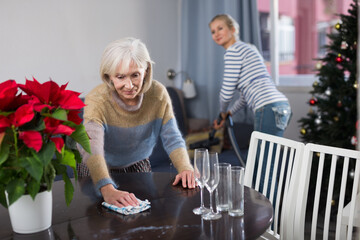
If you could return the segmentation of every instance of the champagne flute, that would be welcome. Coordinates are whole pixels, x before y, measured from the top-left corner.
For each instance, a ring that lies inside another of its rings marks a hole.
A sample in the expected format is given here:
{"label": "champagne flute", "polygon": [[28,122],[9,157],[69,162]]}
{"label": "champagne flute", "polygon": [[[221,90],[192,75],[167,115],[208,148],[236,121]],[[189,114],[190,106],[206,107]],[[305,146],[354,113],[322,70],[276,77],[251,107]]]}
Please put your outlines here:
{"label": "champagne flute", "polygon": [[195,179],[197,183],[200,188],[201,203],[200,207],[193,209],[193,213],[197,215],[201,215],[209,212],[209,209],[204,207],[203,196],[203,190],[206,179],[205,180],[204,170],[204,166],[209,163],[208,162],[208,150],[205,148],[197,148],[199,149],[195,149],[194,156],[194,173]]}
{"label": "champagne flute", "polygon": [[213,202],[212,200],[213,196],[213,192],[219,183],[219,171],[218,156],[216,152],[212,152],[207,155],[209,155],[209,159],[208,164],[205,165],[205,170],[204,172],[206,176],[205,188],[206,187],[210,194],[210,212],[207,213],[201,216],[205,220],[215,220],[221,218],[221,214],[217,212],[214,212],[213,207]]}

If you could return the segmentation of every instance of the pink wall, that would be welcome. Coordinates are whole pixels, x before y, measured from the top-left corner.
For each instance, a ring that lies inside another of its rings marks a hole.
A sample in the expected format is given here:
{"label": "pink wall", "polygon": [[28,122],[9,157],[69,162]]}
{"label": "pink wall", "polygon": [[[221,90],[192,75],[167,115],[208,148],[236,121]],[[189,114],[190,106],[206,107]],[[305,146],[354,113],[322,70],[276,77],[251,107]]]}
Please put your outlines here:
{"label": "pink wall", "polygon": [[[317,58],[318,46],[318,34],[317,23],[322,22],[327,22],[330,24],[331,19],[339,19],[335,14],[343,13],[347,14],[347,10],[352,2],[352,0],[279,0],[279,15],[286,15],[291,17],[294,19],[295,31],[295,60],[290,62],[280,62],[279,70],[280,74],[301,74],[314,73],[315,63],[314,58]],[[259,12],[270,12],[270,0],[257,0]]]}

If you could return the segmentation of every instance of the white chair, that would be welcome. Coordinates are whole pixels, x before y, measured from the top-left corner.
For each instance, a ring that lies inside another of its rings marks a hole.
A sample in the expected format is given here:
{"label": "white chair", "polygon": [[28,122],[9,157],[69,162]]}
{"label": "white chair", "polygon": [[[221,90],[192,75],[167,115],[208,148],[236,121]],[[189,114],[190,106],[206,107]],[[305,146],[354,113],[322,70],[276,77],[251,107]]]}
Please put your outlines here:
{"label": "white chair", "polygon": [[[249,150],[246,163],[244,184],[259,191],[270,200],[274,207],[274,216],[272,226],[260,237],[264,239],[291,239],[286,236],[292,236],[294,206],[297,192],[294,187],[297,183],[298,170],[300,169],[300,163],[304,147],[304,144],[299,142],[280,137],[254,131],[251,136]],[[265,175],[262,176],[261,171],[263,165],[266,166]],[[264,181],[263,186],[262,191],[260,188],[260,182]],[[272,176],[270,185],[269,184],[269,176]],[[273,164],[273,168],[271,168],[271,161]]]}
{"label": "white chair", "polygon": [[[349,221],[350,219],[350,213],[354,212],[353,225],[360,229],[360,193],[359,191],[355,200],[355,211],[351,211],[352,203],[353,202],[350,202],[347,204],[343,210],[343,212],[341,222],[342,226],[341,227],[341,239],[345,239],[347,234]],[[360,240],[360,234],[359,230],[357,231],[358,237]]]}
{"label": "white chair", "polygon": [[[360,171],[360,152],[358,151],[314,144],[309,143],[305,146],[302,167],[300,175],[301,181],[298,190],[298,200],[296,204],[294,232],[293,239],[314,239],[321,237],[324,239],[351,239],[354,234],[354,224],[356,204],[356,198],[358,194]],[[349,202],[348,209],[349,207],[347,222],[342,223],[344,205]],[[354,170],[353,181],[347,181],[349,172]],[[342,225],[348,225],[346,233],[342,236]]]}

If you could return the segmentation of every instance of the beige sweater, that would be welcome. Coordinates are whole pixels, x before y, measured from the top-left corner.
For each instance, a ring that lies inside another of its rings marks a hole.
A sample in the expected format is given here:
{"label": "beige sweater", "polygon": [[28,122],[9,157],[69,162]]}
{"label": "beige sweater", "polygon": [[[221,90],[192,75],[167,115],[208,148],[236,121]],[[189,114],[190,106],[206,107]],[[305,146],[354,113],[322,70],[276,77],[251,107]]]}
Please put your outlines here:
{"label": "beige sweater", "polygon": [[185,143],[177,126],[176,120],[173,112],[171,100],[165,87],[154,79],[150,88],[143,96],[140,108],[134,111],[125,109],[124,105],[118,97],[116,93],[108,88],[105,84],[100,85],[91,91],[86,97],[85,104],[84,118],[85,126],[90,138],[90,142],[92,151],[92,156],[83,152],[83,160],[89,168],[91,176],[95,184],[98,189],[105,185],[110,184],[116,185],[111,178],[108,171],[108,167],[127,167],[150,156],[158,138],[160,135],[165,149],[178,172],[186,170],[193,170],[186,149]]}

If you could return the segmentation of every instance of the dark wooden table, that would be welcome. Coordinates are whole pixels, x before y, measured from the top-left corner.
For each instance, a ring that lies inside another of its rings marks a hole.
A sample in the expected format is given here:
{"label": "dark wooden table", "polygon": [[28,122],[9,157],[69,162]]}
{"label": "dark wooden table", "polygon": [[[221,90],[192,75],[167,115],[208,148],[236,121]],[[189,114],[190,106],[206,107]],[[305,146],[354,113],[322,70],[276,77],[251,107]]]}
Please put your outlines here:
{"label": "dark wooden table", "polygon": [[[223,240],[230,239],[255,239],[263,233],[271,224],[273,213],[271,203],[263,195],[252,189],[245,187],[245,212],[244,217],[231,217],[225,212],[220,220],[205,221],[199,216],[193,214],[192,209],[200,205],[200,198],[199,189],[186,190],[179,186],[171,186],[175,174],[154,172],[155,173],[135,173],[119,174],[112,176],[121,189],[132,192],[140,199],[148,199],[151,203],[151,208],[144,212],[127,216],[113,212],[101,206],[102,199],[96,195],[90,178],[85,178],[76,183],[74,197],[70,207],[66,206],[64,198],[64,189],[62,181],[56,182],[53,187],[53,214],[52,227],[48,230],[33,234],[24,235],[13,233],[8,213],[4,207],[0,206],[0,239],[99,239],[219,239]],[[208,207],[209,197],[208,192],[204,191],[205,203]]]}

